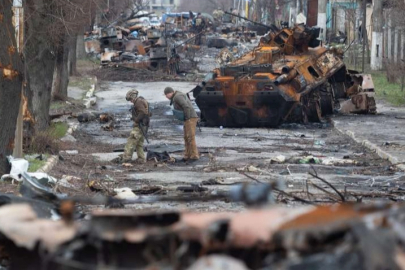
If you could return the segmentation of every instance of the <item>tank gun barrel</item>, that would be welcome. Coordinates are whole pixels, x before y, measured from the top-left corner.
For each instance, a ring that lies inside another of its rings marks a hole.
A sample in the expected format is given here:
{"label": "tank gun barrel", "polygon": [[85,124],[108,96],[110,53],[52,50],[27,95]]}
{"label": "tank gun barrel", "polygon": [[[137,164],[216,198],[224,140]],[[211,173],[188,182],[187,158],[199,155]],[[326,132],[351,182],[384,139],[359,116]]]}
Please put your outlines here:
{"label": "tank gun barrel", "polygon": [[148,12],[150,13],[140,14],[136,14],[131,17],[125,20],[129,20],[143,17],[147,17],[151,15],[155,14],[155,12]]}
{"label": "tank gun barrel", "polygon": [[197,37],[197,36],[201,35],[205,32],[204,30],[198,33],[192,37],[175,46],[174,49],[176,49],[184,45],[185,44],[186,44]]}
{"label": "tank gun barrel", "polygon": [[243,19],[252,23],[266,28],[276,33],[277,32],[281,30],[277,27],[277,26],[273,24],[269,25],[264,24],[254,21],[242,16],[238,15],[225,11],[224,13],[232,16],[237,17],[241,19]]}

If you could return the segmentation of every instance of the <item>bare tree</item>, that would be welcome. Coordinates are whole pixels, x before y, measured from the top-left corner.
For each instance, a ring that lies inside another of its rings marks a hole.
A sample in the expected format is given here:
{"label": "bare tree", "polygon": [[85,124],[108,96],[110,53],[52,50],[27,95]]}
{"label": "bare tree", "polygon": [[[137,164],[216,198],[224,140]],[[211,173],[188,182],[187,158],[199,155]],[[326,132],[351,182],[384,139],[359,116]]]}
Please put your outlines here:
{"label": "bare tree", "polygon": [[387,49],[390,54],[388,58],[384,62],[387,74],[387,80],[392,83],[400,82],[402,86],[402,90],[404,90],[405,84],[404,78],[405,76],[405,59],[403,58],[405,47],[405,43],[404,39],[405,35],[405,16],[404,17],[405,9],[405,0],[391,0],[383,2],[383,8],[387,10],[387,18],[389,18],[389,21],[385,22],[385,26],[395,31],[389,31],[389,34],[393,34],[392,35],[391,43],[388,43],[388,46],[394,46]]}
{"label": "bare tree", "polygon": [[[79,37],[80,33],[78,33],[78,34],[69,38],[69,54],[68,58],[69,68],[69,74],[70,76],[74,76],[78,74],[77,69],[77,41]],[[83,46],[84,48],[84,43]]]}
{"label": "bare tree", "polygon": [[93,4],[93,8],[97,8],[97,0],[84,1],[78,0],[24,0],[23,4],[25,20],[25,31],[26,37],[24,49],[24,57],[30,79],[30,87],[32,91],[32,99],[28,100],[32,102],[33,114],[35,118],[35,130],[43,130],[47,128],[49,124],[49,112],[51,97],[55,66],[57,61],[58,67],[55,75],[54,94],[65,98],[67,94],[68,66],[69,44],[68,40],[73,37],[73,39],[88,21],[88,17],[92,10],[91,4]]}
{"label": "bare tree", "polygon": [[56,47],[55,50],[56,63],[52,93],[53,98],[65,100],[67,97],[67,91],[69,79],[69,68],[72,74],[76,71],[76,41],[79,33],[87,22],[87,17],[91,14],[89,10],[91,6],[90,6],[88,1],[85,2],[77,0],[64,1],[58,0],[57,2],[56,17],[58,19],[60,31],[56,32],[55,34],[57,38],[54,42]]}
{"label": "bare tree", "polygon": [[136,15],[141,11],[148,11],[149,9],[149,0],[110,0],[110,7],[107,13],[103,15],[104,19],[107,20],[108,24],[112,23],[115,21],[119,21],[124,19],[128,19]]}
{"label": "bare tree", "polygon": [[6,0],[0,0],[0,38],[1,42],[0,47],[0,123],[0,175],[8,172],[9,167],[6,158],[7,156],[12,154],[13,150],[16,124],[21,96],[22,83],[23,79],[23,66],[19,55],[17,51],[14,29],[12,22],[12,1]]}
{"label": "bare tree", "polygon": [[67,34],[60,42],[61,44],[56,48],[55,55],[56,60],[53,81],[52,94],[52,98],[58,100],[65,100],[67,97],[67,92],[69,80],[68,62],[69,58],[70,46],[70,38]]}
{"label": "bare tree", "polygon": [[32,102],[33,114],[35,118],[35,130],[45,130],[49,124],[49,112],[51,97],[53,74],[55,63],[54,53],[55,49],[54,39],[57,37],[51,35],[52,31],[52,26],[57,24],[54,14],[55,4],[51,3],[45,3],[44,0],[25,0],[23,4],[25,20],[25,29],[26,39],[24,49],[24,58],[30,80],[30,85],[33,95],[29,102]]}

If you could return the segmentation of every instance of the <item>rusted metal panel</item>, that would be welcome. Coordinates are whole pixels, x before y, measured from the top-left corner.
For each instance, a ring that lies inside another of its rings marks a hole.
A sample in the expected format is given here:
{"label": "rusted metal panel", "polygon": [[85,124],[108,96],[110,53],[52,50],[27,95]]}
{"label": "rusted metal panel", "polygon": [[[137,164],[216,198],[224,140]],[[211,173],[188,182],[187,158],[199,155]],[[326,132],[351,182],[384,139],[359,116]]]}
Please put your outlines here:
{"label": "rusted metal panel", "polygon": [[146,52],[144,46],[142,44],[138,44],[140,45],[137,45],[137,50],[139,55],[146,55]]}
{"label": "rusted metal panel", "polygon": [[101,51],[100,42],[97,40],[86,40],[85,43],[85,50],[87,54],[96,53],[96,54],[101,53]]}
{"label": "rusted metal panel", "polygon": [[[341,98],[349,99],[357,111],[374,113],[376,109],[371,106],[374,98],[370,95],[366,99],[360,96],[356,98],[351,97],[353,91],[357,93],[357,88],[371,89],[372,85],[371,77],[356,77],[347,71],[342,59],[342,52],[319,46],[319,29],[298,25],[292,28],[286,28],[276,31],[272,31],[262,38],[258,47],[232,62],[222,61],[225,65],[213,71],[215,75],[213,79],[206,81],[204,85],[197,87],[202,91],[195,91],[196,102],[200,109],[202,118],[211,126],[226,126],[247,127],[266,126],[275,127],[284,121],[304,122],[311,121],[320,121],[323,116],[334,112],[334,102]],[[222,79],[226,77],[226,84]]]}
{"label": "rusted metal panel", "polygon": [[[306,265],[306,260],[310,261],[313,269],[322,269],[326,264],[325,258],[336,260],[337,269],[345,269],[348,261],[356,263],[354,269],[376,269],[384,263],[387,269],[397,269],[397,251],[403,241],[404,230],[401,225],[405,211],[404,205],[394,205],[387,204],[369,205],[347,204],[328,206],[311,206],[291,208],[284,207],[250,210],[239,213],[232,212],[208,213],[135,213],[130,210],[110,210],[98,211],[91,214],[88,222],[76,222],[54,221],[38,218],[28,204],[3,206],[0,209],[0,234],[5,237],[0,238],[0,255],[10,257],[14,269],[66,269],[67,265],[85,269],[111,268],[118,269],[150,269],[154,267],[158,269],[186,269],[190,266],[200,265],[199,258],[209,259],[208,255],[228,254],[229,258],[222,258],[224,263],[237,260],[250,269],[265,269],[270,268],[293,269],[285,266],[293,264],[300,269]],[[20,259],[23,254],[37,259],[30,260],[28,265]],[[346,254],[345,260],[339,260],[341,253]],[[366,259],[359,261],[354,259],[359,255]],[[376,251],[379,259],[372,259]],[[319,256],[321,260],[314,260],[314,255]],[[294,259],[289,256],[290,252],[294,252]]]}
{"label": "rusted metal panel", "polygon": [[140,45],[142,45],[142,42],[139,40],[128,40],[125,45],[125,50],[128,52],[133,52],[135,48],[136,48]]}
{"label": "rusted metal panel", "polygon": [[117,66],[125,67],[127,68],[138,69],[142,68],[143,69],[148,69],[150,67],[151,63],[150,61],[141,61],[139,62],[125,62],[117,64]]}
{"label": "rusted metal panel", "polygon": [[374,91],[374,84],[372,78],[373,77],[369,74],[361,74],[362,78],[363,78],[362,83],[362,89],[365,91]]}
{"label": "rusted metal panel", "polygon": [[166,47],[162,47],[158,46],[156,47],[152,47],[149,52],[150,58],[153,59],[167,58],[167,49]]}
{"label": "rusted metal panel", "polygon": [[113,61],[114,61],[114,57],[116,60],[119,56],[119,52],[114,51],[112,52],[106,52],[101,55],[101,64],[104,65],[105,65]]}
{"label": "rusted metal panel", "polygon": [[43,248],[50,252],[56,251],[60,245],[72,239],[76,234],[77,227],[74,225],[67,224],[62,221],[55,221],[43,219],[38,219],[37,216],[29,204],[16,204],[14,205],[0,207],[0,230],[1,234],[6,236],[9,239],[14,242],[16,246],[23,247],[29,250],[34,249],[39,242]]}

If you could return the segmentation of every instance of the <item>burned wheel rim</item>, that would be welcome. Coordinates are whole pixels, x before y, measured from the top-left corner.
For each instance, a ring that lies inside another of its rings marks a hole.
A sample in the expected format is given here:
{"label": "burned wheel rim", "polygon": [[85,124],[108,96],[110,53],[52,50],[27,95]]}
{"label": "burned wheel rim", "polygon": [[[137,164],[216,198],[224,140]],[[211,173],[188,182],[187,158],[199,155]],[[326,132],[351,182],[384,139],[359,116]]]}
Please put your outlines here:
{"label": "burned wheel rim", "polygon": [[334,104],[333,99],[334,101],[333,90],[331,84],[327,83],[325,83],[320,90],[320,105],[322,113],[322,116],[333,114],[334,106]]}
{"label": "burned wheel rim", "polygon": [[313,100],[315,101],[311,101],[309,105],[309,112],[308,117],[309,121],[314,122],[321,122],[322,120],[322,111],[321,106],[319,100]]}

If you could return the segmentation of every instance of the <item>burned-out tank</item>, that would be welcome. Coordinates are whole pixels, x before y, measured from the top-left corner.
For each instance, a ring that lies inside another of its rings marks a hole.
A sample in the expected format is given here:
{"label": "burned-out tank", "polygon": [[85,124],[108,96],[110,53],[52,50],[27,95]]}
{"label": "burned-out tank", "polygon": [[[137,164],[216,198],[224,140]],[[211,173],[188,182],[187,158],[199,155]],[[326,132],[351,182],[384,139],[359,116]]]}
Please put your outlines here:
{"label": "burned-out tank", "polygon": [[319,28],[310,28],[303,25],[297,25],[291,28],[277,29],[274,25],[268,34],[262,37],[258,46],[253,50],[227,65],[221,67],[208,74],[204,82],[192,91],[201,112],[201,118],[209,126],[248,127],[275,127],[284,122],[298,122],[319,121],[326,115],[339,111],[355,113],[376,113],[376,108],[373,96],[374,89],[371,76],[367,75],[362,75],[347,69],[342,59],[344,53],[334,49],[328,49],[318,43]]}

